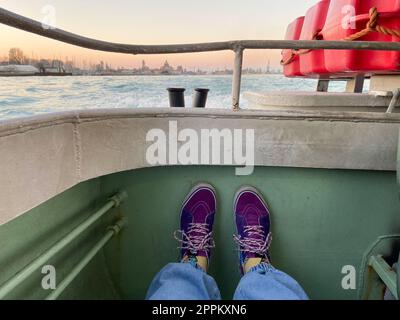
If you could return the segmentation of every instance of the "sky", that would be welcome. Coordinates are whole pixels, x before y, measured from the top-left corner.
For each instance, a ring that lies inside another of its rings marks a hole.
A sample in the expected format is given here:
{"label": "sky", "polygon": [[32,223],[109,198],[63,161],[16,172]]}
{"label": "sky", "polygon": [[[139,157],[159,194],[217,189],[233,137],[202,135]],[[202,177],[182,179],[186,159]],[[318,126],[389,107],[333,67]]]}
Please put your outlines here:
{"label": "sky", "polygon": [[[44,21],[54,8],[54,18],[51,23],[61,29],[100,40],[134,44],[168,44],[253,39],[283,39],[288,24],[296,18],[305,14],[306,10],[318,1],[315,0],[162,0],[5,0],[0,0],[0,7],[39,21]],[[167,59],[173,66],[182,65],[188,69],[196,68],[209,69],[232,68],[233,53],[229,51],[223,52],[144,56],[139,56],[99,52],[78,47],[48,39],[5,26],[0,24],[0,58],[7,57],[10,47],[19,47],[29,56],[40,58],[52,58],[73,59],[79,63],[83,61],[98,63],[101,59],[115,67],[137,68],[143,60],[151,67],[158,67]],[[279,50],[249,50],[245,52],[244,67],[266,67],[269,59],[273,67],[279,66],[280,54]]]}

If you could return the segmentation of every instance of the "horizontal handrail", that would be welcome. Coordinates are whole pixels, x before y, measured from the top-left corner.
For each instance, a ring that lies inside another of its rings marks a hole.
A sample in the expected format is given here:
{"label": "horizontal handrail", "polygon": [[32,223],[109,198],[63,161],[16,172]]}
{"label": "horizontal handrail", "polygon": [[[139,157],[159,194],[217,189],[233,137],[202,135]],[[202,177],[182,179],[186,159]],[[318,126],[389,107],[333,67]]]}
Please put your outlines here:
{"label": "horizontal handrail", "polygon": [[113,225],[109,227],[106,233],[92,248],[79,262],[63,280],[52,293],[47,296],[45,300],[55,300],[58,298],[80,273],[92,260],[105,245],[116,235],[120,233],[125,224],[125,220],[120,220]]}
{"label": "horizontal handrail", "polygon": [[82,223],[50,248],[30,263],[6,282],[0,286],[0,299],[3,299],[17,287],[26,280],[29,276],[57,254],[58,253],[67,246],[96,222],[106,213],[112,208],[119,207],[127,196],[126,192],[121,192],[110,198],[108,202]]}
{"label": "horizontal handrail", "polygon": [[217,42],[186,44],[156,45],[140,45],[115,43],[98,40],[82,36],[56,28],[44,28],[42,23],[1,8],[0,9],[0,23],[29,32],[74,45],[90,49],[109,52],[131,54],[162,54],[185,53],[216,51],[231,50],[235,51],[246,49],[324,49],[347,50],[351,49],[356,50],[387,50],[400,51],[400,43],[396,42],[377,42],[355,41],[323,41],[319,40],[307,41],[277,40],[244,40]]}

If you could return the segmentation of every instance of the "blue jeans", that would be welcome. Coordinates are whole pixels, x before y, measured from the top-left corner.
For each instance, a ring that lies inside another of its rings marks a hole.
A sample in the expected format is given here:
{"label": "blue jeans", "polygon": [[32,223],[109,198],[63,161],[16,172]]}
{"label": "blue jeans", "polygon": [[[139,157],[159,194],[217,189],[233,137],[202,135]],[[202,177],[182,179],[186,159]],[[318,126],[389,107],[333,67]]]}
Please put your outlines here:
{"label": "blue jeans", "polygon": [[[151,284],[146,297],[147,300],[220,300],[221,296],[215,280],[194,263],[174,263],[168,265],[160,271]],[[307,295],[298,283],[288,275],[267,264],[260,264],[252,269],[245,275],[241,279],[234,295],[234,300],[308,300]]]}

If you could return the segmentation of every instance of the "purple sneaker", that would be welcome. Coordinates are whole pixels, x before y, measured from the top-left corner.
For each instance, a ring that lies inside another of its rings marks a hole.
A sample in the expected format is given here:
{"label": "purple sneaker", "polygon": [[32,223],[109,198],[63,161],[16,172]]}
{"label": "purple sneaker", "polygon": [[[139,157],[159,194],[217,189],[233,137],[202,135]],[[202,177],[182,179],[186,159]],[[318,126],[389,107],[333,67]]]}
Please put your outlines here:
{"label": "purple sneaker", "polygon": [[239,257],[242,274],[244,274],[244,265],[249,258],[262,258],[262,262],[270,263],[269,249],[272,238],[270,231],[270,213],[266,203],[258,191],[254,187],[244,186],[235,194],[234,211],[238,235],[234,235],[234,239],[237,243],[239,247]]}
{"label": "purple sneaker", "polygon": [[210,251],[215,245],[212,237],[212,233],[216,208],[216,194],[214,188],[210,185],[202,183],[197,185],[190,191],[183,204],[181,214],[181,229],[175,233],[175,237],[181,244],[181,258],[198,256],[210,258]]}

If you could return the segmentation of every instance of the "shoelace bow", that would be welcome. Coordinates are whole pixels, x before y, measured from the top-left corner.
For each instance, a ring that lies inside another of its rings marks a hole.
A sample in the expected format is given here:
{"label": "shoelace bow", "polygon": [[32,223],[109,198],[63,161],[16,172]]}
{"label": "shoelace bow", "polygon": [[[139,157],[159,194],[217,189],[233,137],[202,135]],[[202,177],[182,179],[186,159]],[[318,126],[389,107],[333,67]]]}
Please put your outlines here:
{"label": "shoelace bow", "polygon": [[240,246],[240,251],[252,253],[256,254],[262,257],[267,257],[268,251],[270,247],[272,239],[272,235],[270,232],[265,238],[265,233],[263,227],[258,225],[253,226],[244,226],[244,233],[247,235],[243,237],[234,234],[234,241]]}
{"label": "shoelace bow", "polygon": [[205,224],[197,223],[190,223],[188,228],[187,233],[182,230],[175,231],[174,236],[177,241],[181,243],[180,249],[187,250],[195,254],[201,251],[206,251],[216,246],[212,237],[212,232],[209,232],[209,224],[203,223]]}

